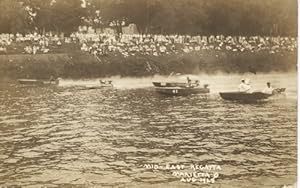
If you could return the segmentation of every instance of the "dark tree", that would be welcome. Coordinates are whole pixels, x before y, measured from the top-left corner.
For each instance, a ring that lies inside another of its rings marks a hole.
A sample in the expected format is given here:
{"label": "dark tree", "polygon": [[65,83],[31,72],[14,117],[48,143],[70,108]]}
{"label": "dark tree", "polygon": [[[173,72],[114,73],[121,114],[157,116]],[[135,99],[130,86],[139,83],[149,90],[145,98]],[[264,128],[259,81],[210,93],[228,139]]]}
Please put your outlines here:
{"label": "dark tree", "polygon": [[30,17],[27,11],[23,5],[22,3],[16,1],[8,0],[1,0],[0,3],[0,9],[1,7],[0,16],[0,33],[15,33],[19,32],[20,33],[24,33],[32,29],[30,25],[31,22]]}
{"label": "dark tree", "polygon": [[[0,6],[1,10],[0,15],[0,32],[25,32],[36,29],[43,31],[54,31],[67,33],[67,34],[77,30],[78,26],[82,25],[84,20],[90,20],[89,24],[95,27],[106,27],[111,26],[116,28],[121,33],[123,24],[135,23],[140,33],[182,34],[193,34],[191,35],[201,34],[248,35],[297,36],[297,0],[252,0],[248,1],[242,0],[140,0],[85,0],[86,7],[82,7],[83,0],[0,0]],[[96,16],[101,22],[93,22]],[[96,11],[100,11],[100,15],[94,15]]]}

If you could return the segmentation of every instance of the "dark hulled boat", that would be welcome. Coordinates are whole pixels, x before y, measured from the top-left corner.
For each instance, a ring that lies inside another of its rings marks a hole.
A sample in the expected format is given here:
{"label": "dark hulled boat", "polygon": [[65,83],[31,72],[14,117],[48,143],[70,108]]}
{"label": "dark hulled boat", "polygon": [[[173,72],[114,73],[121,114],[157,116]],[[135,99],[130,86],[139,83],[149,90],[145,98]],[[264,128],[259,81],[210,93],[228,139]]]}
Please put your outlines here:
{"label": "dark hulled boat", "polygon": [[221,92],[219,93],[221,97],[225,100],[238,101],[254,101],[263,100],[275,95],[281,94],[281,93],[285,92],[285,88],[276,88],[278,89],[274,89],[272,94],[268,94],[261,92],[254,92],[250,93],[242,92]]}
{"label": "dark hulled boat", "polygon": [[57,85],[59,84],[59,80],[58,79],[54,81],[39,80],[35,79],[18,79],[18,81],[20,84],[29,85]]}
{"label": "dark hulled boat", "polygon": [[273,94],[267,94],[260,92],[247,93],[243,92],[219,92],[220,96],[225,100],[241,100],[245,101],[252,100],[250,101],[256,100],[260,100],[269,98]]}

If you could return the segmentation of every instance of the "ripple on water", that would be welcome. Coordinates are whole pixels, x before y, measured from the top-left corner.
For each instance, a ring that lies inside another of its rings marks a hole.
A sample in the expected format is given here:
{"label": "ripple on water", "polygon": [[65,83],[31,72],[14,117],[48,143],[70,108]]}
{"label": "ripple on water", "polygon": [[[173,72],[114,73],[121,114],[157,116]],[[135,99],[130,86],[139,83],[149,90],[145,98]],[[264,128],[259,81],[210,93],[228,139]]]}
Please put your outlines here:
{"label": "ripple on water", "polygon": [[[32,187],[48,186],[53,187],[71,186],[88,187],[96,186],[153,187],[198,187],[192,184],[182,183],[167,170],[158,170],[146,169],[142,166],[147,163],[154,164],[180,163],[188,165],[192,163],[203,164],[217,164],[222,166],[220,177],[214,185],[202,185],[208,187],[275,187],[293,184],[296,180],[297,145],[296,138],[296,125],[297,101],[295,89],[284,98],[261,103],[249,104],[234,103],[221,100],[217,93],[206,96],[195,95],[187,97],[162,97],[147,89],[116,90],[108,91],[97,90],[85,91],[49,88],[30,87],[32,88],[11,86],[4,91],[0,90],[0,107],[5,110],[0,112],[0,166],[0,185],[16,185]],[[231,85],[221,84],[226,86],[228,90],[232,89]]]}

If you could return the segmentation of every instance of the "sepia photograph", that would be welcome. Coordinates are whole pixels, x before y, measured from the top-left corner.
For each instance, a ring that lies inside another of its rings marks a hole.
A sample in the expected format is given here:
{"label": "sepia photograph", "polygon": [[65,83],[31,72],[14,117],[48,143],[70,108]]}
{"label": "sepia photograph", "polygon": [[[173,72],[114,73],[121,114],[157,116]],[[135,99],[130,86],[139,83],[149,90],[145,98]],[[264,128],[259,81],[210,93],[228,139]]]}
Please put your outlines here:
{"label": "sepia photograph", "polygon": [[297,100],[298,0],[62,0],[0,0],[0,188],[175,188],[297,188]]}

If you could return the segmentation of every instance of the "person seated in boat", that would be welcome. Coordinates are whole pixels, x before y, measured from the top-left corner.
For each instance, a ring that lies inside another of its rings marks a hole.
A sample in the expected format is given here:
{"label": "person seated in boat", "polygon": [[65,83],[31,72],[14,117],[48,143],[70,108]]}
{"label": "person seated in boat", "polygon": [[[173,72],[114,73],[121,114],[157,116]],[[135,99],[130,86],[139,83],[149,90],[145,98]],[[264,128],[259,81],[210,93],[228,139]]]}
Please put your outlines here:
{"label": "person seated in boat", "polygon": [[274,89],[272,87],[270,82],[267,82],[267,87],[261,92],[268,94],[272,94]]}
{"label": "person seated in boat", "polygon": [[51,75],[49,81],[51,83],[55,82],[53,83],[55,83],[57,79],[55,79],[53,75]]}
{"label": "person seated in boat", "polygon": [[61,77],[57,77],[59,78],[55,79],[55,84],[58,85],[59,85],[59,84],[62,79]]}
{"label": "person seated in boat", "polygon": [[191,80],[188,76],[187,79],[187,86],[190,87],[191,87],[191,83],[192,85]]}
{"label": "person seated in boat", "polygon": [[200,84],[199,80],[196,80],[195,82],[195,86],[198,87]]}
{"label": "person seated in boat", "polygon": [[112,81],[111,80],[107,80],[103,81],[105,80],[100,80],[100,84],[107,85],[112,85]]}
{"label": "person seated in boat", "polygon": [[242,79],[240,84],[239,87],[238,86],[240,92],[245,92],[250,93],[251,92],[251,88],[249,80],[246,84],[245,79]]}

